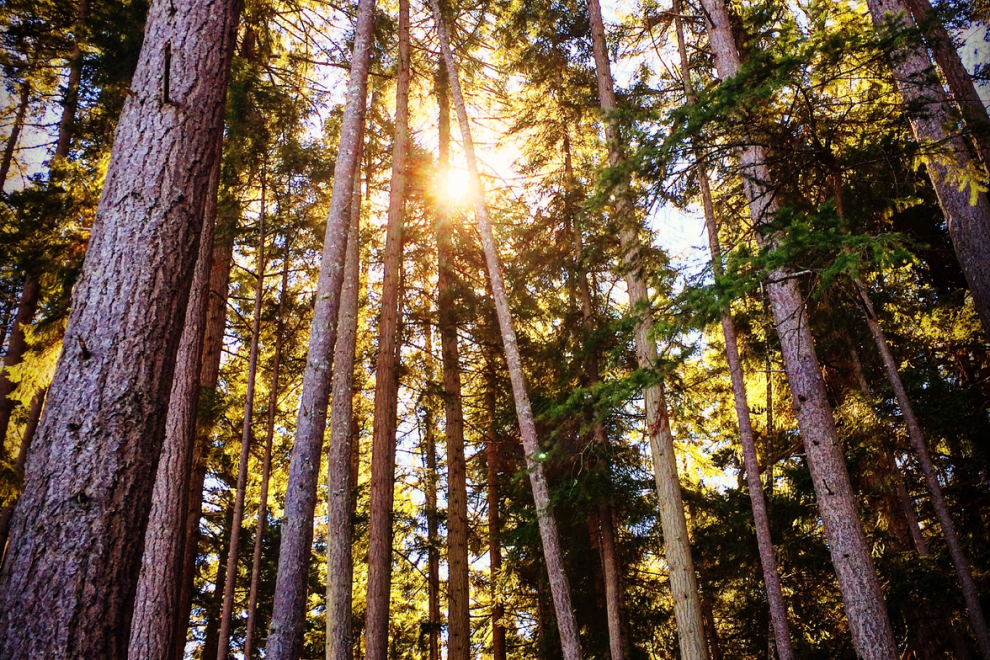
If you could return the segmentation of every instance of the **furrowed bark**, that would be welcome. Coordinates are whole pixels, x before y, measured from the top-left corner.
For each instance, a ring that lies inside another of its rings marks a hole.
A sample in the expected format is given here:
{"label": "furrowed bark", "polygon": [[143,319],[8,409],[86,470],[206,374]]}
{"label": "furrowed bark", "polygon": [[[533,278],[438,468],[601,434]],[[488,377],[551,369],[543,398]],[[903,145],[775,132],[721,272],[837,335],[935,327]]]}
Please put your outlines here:
{"label": "furrowed bark", "polygon": [[[115,136],[114,146],[81,278],[75,285],[64,344],[34,448],[28,458],[26,486],[13,520],[11,541],[0,582],[0,656],[12,660],[29,657],[114,658],[126,655],[131,611],[140,565],[140,552],[151,503],[151,492],[164,433],[176,353],[181,335],[203,219],[203,204],[219,142],[235,25],[240,11],[238,1],[158,0],[150,8],[141,55]],[[166,76],[163,68],[169,59],[178,64]]]}
{"label": "furrowed bark", "polygon": [[409,36],[409,0],[399,0],[398,69],[388,219],[384,266],[375,385],[370,496],[366,641],[366,656],[368,660],[386,660],[388,646],[392,559],[392,524],[394,497],[398,380],[398,359],[397,348],[400,280],[402,264],[402,229],[405,211],[406,166],[408,150]]}
{"label": "furrowed bark", "polygon": [[512,385],[522,440],[533,493],[544,552],[557,618],[564,660],[579,660],[582,654],[577,625],[572,606],[556,524],[550,505],[549,492],[539,458],[540,450],[512,319],[476,159],[465,102],[462,94],[448,34],[441,13],[438,0],[430,1],[457,113],[464,151],[470,176],[471,195],[473,199],[504,348]]}
{"label": "furrowed bark", "polygon": [[[960,135],[947,133],[945,127],[952,124],[948,109],[948,101],[940,83],[933,74],[931,60],[924,45],[908,42],[889,53],[890,64],[905,106],[914,137],[919,141],[943,146],[947,151],[926,158],[925,164],[945,217],[958,260],[967,281],[986,335],[990,337],[990,201],[986,194],[976,194],[973,200],[967,187],[961,189],[953,177],[972,169],[974,165],[965,141]],[[900,27],[913,28],[913,20],[902,12],[908,11],[904,0],[868,0],[867,4],[874,23],[879,26],[896,17]],[[985,652],[990,654],[990,645]]]}
{"label": "furrowed bark", "polygon": [[22,84],[17,110],[12,127],[5,146],[2,160],[0,160],[0,195],[2,195],[19,137],[24,124],[26,114],[30,98],[31,86],[29,81],[25,80]]}
{"label": "furrowed bark", "polygon": [[[866,660],[894,660],[897,656],[883,598],[856,505],[810,330],[805,318],[804,300],[791,270],[784,266],[769,275],[769,294],[796,414],[833,562],[842,594],[854,646],[858,654]],[[773,247],[778,239],[765,227],[777,211],[762,148],[756,145],[741,148],[739,155],[743,187],[760,247]],[[719,76],[724,80],[737,74],[741,65],[723,0],[703,0],[709,37]]]}
{"label": "furrowed bark", "polygon": [[219,642],[217,660],[225,660],[229,653],[234,593],[236,585],[238,556],[246,492],[252,428],[261,318],[264,290],[266,228],[265,224],[266,174],[263,167],[261,179],[261,205],[258,223],[259,237],[256,259],[256,282],[242,429],[241,445],[231,534],[228,554],[226,582],[220,624]]}
{"label": "furrowed bark", "polygon": [[133,660],[171,660],[176,653],[179,606],[190,480],[199,396],[199,379],[209,274],[212,258],[215,213],[220,161],[219,156],[214,163],[209,186],[198,255],[182,335],[179,346],[166,423],[166,432],[152,494],[152,504],[147,527],[129,640],[128,657]]}
{"label": "furrowed bark", "polygon": [[360,225],[361,203],[360,177],[355,177],[339,319],[338,339],[335,348],[332,392],[331,441],[328,457],[328,545],[327,568],[328,581],[327,604],[327,660],[352,660],[353,647],[352,628],[353,567],[353,516],[352,505],[356,476],[352,469],[352,458],[358,441],[353,412],[355,354],[360,283]]}
{"label": "furrowed bark", "polygon": [[[760,471],[735,328],[731,314],[727,309],[721,316],[721,324],[726,347],[726,358],[729,369],[743,454],[744,466],[753,512],[759,554],[769,606],[776,651],[779,660],[793,660],[793,652],[779,575],[774,557],[766,503],[760,476]],[[717,279],[724,275],[718,229],[707,172],[696,149],[696,176],[701,193],[713,275]],[[674,19],[684,89],[688,105],[695,103],[696,99],[690,77],[691,73],[680,14],[679,2],[675,0]]]}
{"label": "furrowed bark", "polygon": [[[658,382],[645,388],[644,395],[647,429],[650,440],[658,497],[658,506],[662,526],[681,655],[687,660],[704,660],[708,656],[699,597],[676,464],[663,383]],[[657,360],[656,345],[649,335],[652,328],[649,295],[642,271],[640,252],[639,229],[631,202],[628,198],[628,182],[624,181],[615,191],[616,215],[620,221],[620,242],[623,253],[623,274],[628,290],[630,312],[638,318],[635,334],[637,364],[640,369],[653,370]],[[609,164],[614,168],[625,160],[620,145],[614,113],[616,108],[614,85],[607,53],[603,20],[599,0],[588,0],[600,104],[606,119],[605,127],[609,148]]]}
{"label": "furrowed bark", "polygon": [[266,653],[271,660],[294,660],[301,654],[305,619],[308,569],[312,547],[313,521],[328,402],[331,386],[332,360],[335,343],[354,178],[358,170],[358,158],[365,119],[366,92],[374,18],[375,0],[360,0],[359,4],[351,70],[336,162],[331,203],[319,276],[294,444],[290,466],[275,596]]}
{"label": "furrowed bark", "polygon": [[[32,404],[21,441],[14,467],[18,478],[23,479],[28,452],[35,436],[42,414],[48,388],[43,388],[37,392],[32,399]],[[16,499],[11,499],[0,511],[0,568],[2,568],[13,514],[16,506]]]}

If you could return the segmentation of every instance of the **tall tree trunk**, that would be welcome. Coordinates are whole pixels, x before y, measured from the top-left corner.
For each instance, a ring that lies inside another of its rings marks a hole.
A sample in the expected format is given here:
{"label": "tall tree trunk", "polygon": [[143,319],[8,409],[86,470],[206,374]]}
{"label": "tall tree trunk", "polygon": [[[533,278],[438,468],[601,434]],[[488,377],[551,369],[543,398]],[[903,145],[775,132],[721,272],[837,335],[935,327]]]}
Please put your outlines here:
{"label": "tall tree trunk", "polygon": [[375,0],[360,0],[346,101],[335,168],[334,181],[311,329],[285,503],[276,589],[266,655],[273,660],[296,660],[302,649],[307,595],[308,567],[312,549],[313,521],[331,381],[332,364],[351,211],[351,201],[365,119],[366,94],[374,18]]}
{"label": "tall tree trunk", "polygon": [[490,578],[492,588],[492,660],[506,660],[507,656],[504,618],[505,612],[504,602],[500,586],[502,575],[501,526],[499,511],[500,498],[498,477],[500,463],[498,441],[495,428],[495,419],[496,403],[494,385],[489,384],[487,406],[490,418],[485,441],[486,449],[488,482],[487,493]]}
{"label": "tall tree trunk", "polygon": [[[56,159],[68,157],[77,110],[83,62],[82,52],[77,38],[73,37],[72,42],[72,48],[69,63],[69,73],[65,92],[62,103],[63,108],[60,118],[58,135],[55,152]],[[76,25],[77,31],[84,25],[88,15],[89,0],[80,0],[78,7],[77,21]],[[146,38],[149,34],[146,29]]]}
{"label": "tall tree trunk", "polygon": [[[353,410],[355,357],[360,279],[360,228],[361,200],[360,177],[354,177],[350,226],[346,253],[338,335],[334,356],[331,413],[331,442],[328,457],[328,482],[327,631],[326,660],[352,660],[353,646],[352,627],[353,571],[353,494],[356,483],[356,474],[352,467],[358,440]],[[362,157],[359,147],[358,163]]]}
{"label": "tall tree trunk", "polygon": [[[439,648],[441,624],[440,611],[440,578],[439,574],[440,544],[438,531],[439,521],[437,502],[437,471],[436,438],[434,431],[434,418],[431,402],[427,401],[425,405],[424,426],[424,452],[426,473],[424,491],[427,522],[428,566],[428,619],[429,625],[428,636],[429,660],[440,660]],[[434,379],[432,344],[432,327],[429,322],[424,324],[427,388],[432,388]],[[443,105],[441,107],[440,130],[442,134],[446,123]],[[445,163],[445,152],[441,148],[440,155],[441,164]]]}
{"label": "tall tree trunk", "polygon": [[961,59],[952,38],[935,12],[929,0],[905,0],[906,5],[915,20],[920,26],[928,47],[937,65],[943,74],[953,98],[958,106],[985,168],[990,168],[990,115]]}
{"label": "tall tree trunk", "polygon": [[[774,557],[766,503],[762,485],[756,447],[734,323],[730,312],[727,307],[721,316],[721,324],[726,347],[726,358],[729,369],[743,453],[744,466],[753,512],[759,554],[768,601],[776,651],[780,660],[793,660],[793,652],[779,575]],[[699,153],[696,149],[696,176],[701,194],[711,257],[711,265],[715,279],[721,278],[724,273],[718,231],[708,176]],[[688,104],[694,104],[696,99],[691,80],[691,71],[686,49],[679,1],[675,0],[674,19],[680,61],[683,86]]]}
{"label": "tall tree trunk", "polygon": [[199,395],[199,379],[209,275],[212,262],[214,227],[220,160],[219,156],[214,163],[207,195],[199,251],[186,312],[185,325],[176,358],[176,371],[172,385],[166,424],[166,433],[152,493],[152,504],[147,527],[129,640],[128,657],[135,660],[170,660],[175,654],[177,620],[183,563],[189,488]]}
{"label": "tall tree trunk", "polygon": [[12,127],[5,146],[2,158],[0,161],[0,195],[2,195],[9,171],[24,122],[30,99],[31,86],[30,81],[26,80],[22,84],[17,110]]}
{"label": "tall tree trunk", "polygon": [[402,228],[405,210],[406,165],[408,150],[409,37],[409,0],[399,0],[399,55],[389,204],[376,370],[370,495],[366,640],[366,656],[368,660],[386,660],[389,632],[392,555],[392,522],[394,497],[398,378],[398,353],[397,349],[400,276],[402,265]]}
{"label": "tall tree trunk", "polygon": [[[150,7],[141,55],[115,136],[114,146],[81,278],[75,286],[63,349],[50,391],[48,407],[27,465],[26,487],[14,518],[8,556],[0,580],[0,657],[11,660],[38,656],[68,658],[120,657],[126,654],[131,611],[140,565],[140,552],[151,503],[151,492],[164,433],[176,353],[183,327],[212,166],[217,155],[235,26],[239,15],[239,1],[157,0]],[[171,66],[172,55],[183,66]]]}
{"label": "tall tree trunk", "polygon": [[[960,189],[953,177],[957,173],[967,171],[972,165],[969,149],[961,136],[947,133],[945,127],[952,124],[946,96],[941,85],[933,74],[931,60],[923,44],[912,44],[909,40],[889,54],[890,63],[915,137],[918,141],[945,146],[950,152],[947,156],[926,158],[926,166],[946,220],[957,258],[970,288],[976,310],[981,320],[985,333],[990,337],[990,199],[984,194],[975,194],[972,205],[969,189]],[[900,12],[907,12],[906,0],[868,0],[867,4],[874,23],[879,26],[889,17],[898,17],[902,27],[911,28],[914,20]]]}
{"label": "tall tree trunk", "polygon": [[212,660],[217,657],[217,651],[219,644],[219,633],[224,594],[226,590],[227,568],[227,559],[228,555],[225,551],[229,545],[233,522],[234,505],[233,501],[228,501],[224,510],[224,524],[217,553],[218,557],[218,563],[212,598],[207,611],[207,623],[204,633],[204,642],[201,649],[200,660]]}
{"label": "tall tree trunk", "polygon": [[261,178],[261,203],[258,223],[259,237],[256,259],[256,282],[252,323],[240,452],[233,518],[227,565],[227,573],[219,635],[218,660],[225,660],[229,653],[234,593],[237,580],[237,566],[246,491],[252,429],[255,390],[260,334],[261,313],[263,302],[266,263],[265,254],[266,230],[265,222],[266,172],[263,166]]}
{"label": "tall tree trunk", "polygon": [[[35,393],[23,434],[14,467],[18,478],[23,479],[27,456],[30,446],[35,436],[40,420],[48,390],[44,388]],[[16,499],[11,498],[0,511],[0,567],[1,569],[9,536],[11,520],[16,506]]]}
{"label": "tall tree trunk", "polygon": [[245,638],[244,659],[250,660],[256,623],[256,613],[264,535],[267,523],[269,488],[276,413],[278,408],[279,380],[284,337],[284,317],[289,273],[290,239],[286,237],[277,321],[276,342],[272,362],[272,372],[270,384],[266,426],[266,437],[259,497],[255,544],[252,563],[247,625]]}
{"label": "tall tree trunk", "polygon": [[188,506],[186,512],[184,529],[185,539],[183,546],[182,571],[176,619],[175,650],[171,660],[183,660],[193,600],[196,571],[196,562],[199,552],[199,545],[201,537],[200,526],[203,502],[203,492],[207,468],[205,450],[202,443],[197,442],[194,447],[192,462],[193,467],[191,471],[187,497]]}
{"label": "tall tree trunk", "polygon": [[449,38],[439,5],[439,0],[430,0],[458,118],[464,151],[470,176],[470,192],[473,199],[497,315],[514,395],[518,420],[537,512],[537,516],[565,660],[579,660],[582,654],[577,625],[572,606],[555,519],[551,509],[549,492],[538,456],[540,450],[509,305],[478,168],[465,102],[462,94]]}
{"label": "tall tree trunk", "polygon": [[[646,423],[652,450],[658,501],[681,653],[686,660],[704,660],[707,656],[704,628],[673,446],[663,384],[658,382],[645,388]],[[628,197],[628,183],[624,182],[615,189],[616,215],[620,223],[620,241],[623,254],[623,273],[627,287],[631,314],[637,317],[635,339],[638,368],[645,370],[653,370],[657,361],[656,345],[650,337],[652,326],[649,296],[642,269],[639,232],[633,207]],[[605,40],[604,24],[598,0],[588,0],[600,104],[606,119],[605,129],[609,147],[609,163],[613,168],[624,160],[614,112],[616,108],[614,88]]]}
{"label": "tall tree trunk", "polygon": [[41,291],[39,282],[29,273],[25,277],[21,290],[16,317],[11,328],[6,354],[3,361],[3,369],[0,373],[0,459],[8,455],[5,443],[12,413],[16,404],[14,400],[9,398],[17,385],[8,379],[7,374],[10,368],[21,363],[27,347],[25,330],[32,322],[37,311]]}
{"label": "tall tree trunk", "polygon": [[[855,649],[865,660],[895,660],[896,652],[884,602],[850,483],[810,330],[805,320],[804,301],[791,269],[783,266],[769,275],[769,294],[796,414],[830,550],[843,598]],[[748,145],[740,150],[743,185],[758,242],[764,247],[774,247],[778,238],[766,227],[777,211],[762,148]],[[719,76],[724,80],[736,75],[741,65],[723,0],[703,0],[709,37]]]}

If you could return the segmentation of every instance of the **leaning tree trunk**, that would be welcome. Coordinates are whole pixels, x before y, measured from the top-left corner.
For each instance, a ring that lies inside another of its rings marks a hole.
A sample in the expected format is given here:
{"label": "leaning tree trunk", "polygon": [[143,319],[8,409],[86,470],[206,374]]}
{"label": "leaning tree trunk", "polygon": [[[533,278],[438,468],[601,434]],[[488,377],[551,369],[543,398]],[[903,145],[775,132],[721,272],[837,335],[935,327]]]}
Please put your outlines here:
{"label": "leaning tree trunk", "polygon": [[0,657],[114,658],[126,655],[131,609],[140,566],[140,551],[151,503],[152,486],[163,439],[176,353],[183,326],[213,161],[217,156],[239,1],[157,0],[150,8],[141,55],[115,136],[114,146],[82,274],[75,287],[66,336],[35,447],[28,459],[26,486],[13,520],[11,541],[0,582]]}
{"label": "leaning tree trunk", "polygon": [[365,119],[366,93],[374,19],[375,0],[360,0],[359,5],[350,76],[337,156],[331,202],[315,302],[286,495],[275,597],[266,653],[271,660],[294,660],[301,654],[305,624],[308,569],[311,552],[316,496],[330,390],[333,352],[335,343],[354,178],[358,169],[358,157]]}
{"label": "leaning tree trunk", "polygon": [[537,516],[565,660],[579,660],[581,656],[581,645],[571,600],[556,523],[551,509],[549,492],[538,456],[540,450],[509,305],[480,177],[465,103],[461,90],[449,37],[441,13],[438,0],[430,0],[458,118],[464,151],[471,180],[470,184],[497,315],[514,395],[518,420],[537,512]]}
{"label": "leaning tree trunk", "polygon": [[[652,452],[660,515],[681,653],[686,660],[704,660],[707,656],[704,627],[674,451],[663,384],[659,382],[646,387],[644,394],[647,426]],[[645,370],[653,370],[657,361],[656,345],[650,337],[652,326],[649,297],[641,263],[639,232],[631,202],[628,198],[628,184],[624,181],[615,191],[617,216],[620,223],[620,241],[623,252],[623,266],[631,313],[638,317],[635,332],[635,339],[638,368]],[[605,40],[604,25],[598,0],[588,0],[600,104],[606,118],[606,135],[609,145],[609,162],[612,167],[618,166],[624,158],[620,144],[614,112],[616,108],[614,88]]]}
{"label": "leaning tree trunk", "polygon": [[0,161],[0,195],[3,195],[3,188],[6,182],[9,171],[20,134],[23,127],[30,98],[31,85],[29,81],[25,80],[21,86],[21,91],[18,103],[18,109],[16,113],[12,127],[5,146],[3,155]]}
{"label": "leaning tree trunk", "polygon": [[[328,528],[327,575],[328,575],[326,660],[352,660],[353,536],[352,495],[356,482],[352,468],[354,449],[358,442],[353,413],[355,355],[360,281],[360,224],[361,202],[360,177],[354,177],[350,225],[346,254],[337,343],[335,347],[332,390],[331,441],[328,457]],[[357,160],[361,159],[360,147]]]}
{"label": "leaning tree trunk", "polygon": [[[28,451],[37,431],[48,389],[44,388],[35,393],[26,423],[14,467],[17,477],[23,479],[24,472]],[[16,499],[10,499],[0,511],[0,568],[2,568],[5,550],[9,536],[10,525],[16,505]]]}
{"label": "leaning tree trunk", "polygon": [[[803,298],[790,267],[781,267],[769,274],[769,295],[795,410],[832,559],[838,578],[855,649],[865,660],[895,660],[896,650],[885,606],[849,479],[808,322]],[[762,148],[750,145],[739,150],[743,187],[760,247],[773,248],[778,239],[767,226],[777,211]],[[719,76],[724,80],[738,74],[740,62],[723,0],[703,0],[709,37]]]}
{"label": "leaning tree trunk", "polygon": [[397,346],[400,276],[402,265],[402,229],[405,211],[406,166],[408,149],[409,35],[409,0],[399,0],[399,53],[394,136],[386,244],[385,251],[375,388],[368,538],[368,583],[366,633],[366,656],[368,660],[386,660],[389,632],[392,555],[392,523],[394,499],[396,425],[398,385],[398,355]]}
{"label": "leaning tree trunk", "polygon": [[[984,194],[971,195],[965,186],[960,187],[954,177],[971,170],[973,164],[968,147],[961,136],[945,132],[952,123],[947,99],[940,83],[933,74],[931,60],[924,45],[907,42],[889,53],[890,62],[915,138],[919,141],[944,146],[949,152],[926,159],[926,166],[948,226],[958,260],[968,283],[976,309],[986,333],[990,337],[990,199]],[[882,25],[890,17],[899,17],[903,27],[912,27],[913,21],[903,13],[907,8],[903,0],[868,0],[867,4],[875,25]]]}
{"label": "leaning tree trunk", "polygon": [[185,324],[179,346],[166,423],[166,433],[152,493],[152,505],[144,541],[144,549],[131,626],[128,657],[133,660],[170,660],[176,653],[179,606],[189,491],[199,394],[199,380],[209,276],[212,260],[214,226],[220,158],[216,158],[208,190],[198,256],[186,312]]}
{"label": "leaning tree trunk", "polygon": [[258,223],[259,237],[256,259],[256,282],[250,344],[239,463],[231,534],[228,553],[226,582],[220,624],[219,642],[217,660],[225,660],[229,653],[234,593],[236,585],[237,567],[249,462],[258,356],[260,336],[261,313],[263,302],[266,263],[265,256],[266,229],[265,224],[266,174],[263,167],[261,179],[261,203]]}
{"label": "leaning tree trunk", "polygon": [[[776,650],[779,660],[792,660],[794,656],[779,575],[774,557],[766,503],[760,476],[759,465],[735,328],[731,313],[726,309],[720,317],[726,348],[726,358],[729,369],[743,453],[744,468],[752,506],[759,554],[768,601]],[[711,264],[715,280],[723,276],[723,268],[717,222],[707,172],[696,149],[696,175],[702,199],[711,256]],[[690,77],[691,73],[680,14],[679,2],[674,3],[674,18],[683,86],[688,104],[694,104],[696,99]]]}
{"label": "leaning tree trunk", "polygon": [[245,636],[244,659],[250,660],[253,646],[264,535],[267,523],[269,488],[276,413],[278,405],[280,367],[284,341],[284,317],[288,285],[290,245],[290,241],[287,236],[284,251],[276,332],[276,342],[273,356],[266,425],[266,435],[255,537],[255,543],[252,564],[247,623]]}

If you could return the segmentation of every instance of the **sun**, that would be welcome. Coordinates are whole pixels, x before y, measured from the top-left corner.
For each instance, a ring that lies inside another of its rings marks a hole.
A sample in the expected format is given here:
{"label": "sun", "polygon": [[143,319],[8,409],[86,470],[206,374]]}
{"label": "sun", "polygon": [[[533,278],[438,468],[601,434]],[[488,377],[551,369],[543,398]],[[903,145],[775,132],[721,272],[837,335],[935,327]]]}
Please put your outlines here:
{"label": "sun", "polygon": [[446,180],[441,187],[441,192],[448,202],[461,202],[468,197],[470,186],[470,180],[469,173],[463,169],[451,168],[447,174]]}

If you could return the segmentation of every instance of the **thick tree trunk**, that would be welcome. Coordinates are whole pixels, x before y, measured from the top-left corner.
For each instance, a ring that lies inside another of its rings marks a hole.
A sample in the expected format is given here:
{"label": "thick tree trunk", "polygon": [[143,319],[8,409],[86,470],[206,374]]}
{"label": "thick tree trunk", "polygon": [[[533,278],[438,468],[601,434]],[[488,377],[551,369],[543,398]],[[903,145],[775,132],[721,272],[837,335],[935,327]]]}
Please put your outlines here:
{"label": "thick tree trunk", "polygon": [[279,380],[284,339],[284,319],[289,270],[290,242],[287,236],[284,253],[277,321],[276,340],[272,363],[272,372],[270,384],[266,426],[266,437],[259,497],[254,550],[252,564],[244,658],[250,660],[256,623],[256,614],[264,535],[267,523],[269,488],[276,413],[278,408]]}
{"label": "thick tree trunk", "polygon": [[[674,448],[662,381],[645,388],[646,423],[652,451],[660,515],[681,653],[686,660],[704,660],[707,656],[703,622],[674,452]],[[627,287],[631,314],[638,316],[635,337],[638,368],[645,370],[653,370],[657,361],[656,345],[649,335],[652,328],[649,296],[643,274],[640,253],[639,230],[632,205],[627,196],[627,184],[623,183],[615,189],[616,213],[620,222],[620,241],[623,252],[623,272]],[[598,0],[588,0],[600,104],[606,118],[605,130],[609,145],[609,164],[615,168],[623,159],[614,117],[616,105],[613,82],[605,41],[604,25]]]}
{"label": "thick tree trunk", "polygon": [[462,94],[448,34],[441,13],[438,0],[431,0],[431,5],[449,78],[462,138],[462,143],[470,176],[471,195],[473,199],[497,315],[514,395],[518,420],[537,512],[537,516],[565,660],[579,660],[582,656],[577,624],[574,614],[555,520],[551,509],[549,492],[538,456],[540,450],[513,323],[478,168],[465,102]]}
{"label": "thick tree trunk", "polygon": [[294,444],[290,465],[274,604],[266,654],[272,660],[294,660],[301,654],[305,621],[308,569],[312,548],[313,520],[331,380],[332,364],[351,211],[351,201],[365,119],[366,92],[374,18],[375,0],[360,0],[359,4],[350,76],[335,168],[334,182],[310,335]]}
{"label": "thick tree trunk", "polygon": [[[734,323],[730,312],[726,310],[720,317],[726,348],[726,358],[730,374],[743,454],[744,468],[753,511],[759,554],[766,588],[776,652],[780,660],[790,660],[794,657],[778,570],[774,557],[766,503],[762,486],[758,459]],[[701,194],[714,278],[718,279],[724,274],[718,230],[707,172],[700,158],[696,158],[696,174]],[[674,7],[675,15],[674,19],[680,60],[683,85],[688,105],[696,102],[678,2]]]}
{"label": "thick tree trunk", "polygon": [[150,508],[152,487],[164,433],[176,353],[182,331],[213,162],[216,158],[239,1],[157,0],[150,8],[141,55],[115,136],[114,147],[81,278],[75,287],[65,340],[34,450],[29,457],[25,490],[13,521],[11,542],[0,583],[0,657],[12,660],[28,657],[114,658],[126,655],[131,609],[140,566],[140,551]]}
{"label": "thick tree trunk", "polygon": [[352,628],[353,568],[353,521],[352,504],[356,478],[352,465],[358,441],[353,412],[355,354],[360,283],[360,224],[361,202],[360,177],[354,177],[350,226],[346,254],[338,333],[334,356],[331,413],[331,442],[328,457],[328,482],[327,631],[326,660],[352,660],[353,647]]}
{"label": "thick tree trunk", "polygon": [[183,563],[189,488],[199,395],[199,379],[209,274],[212,260],[214,227],[220,158],[215,160],[208,190],[198,256],[186,312],[185,324],[179,346],[166,423],[166,432],[152,495],[152,504],[147,527],[129,640],[128,657],[133,660],[170,660],[175,654],[177,620]]}
{"label": "thick tree trunk", "polygon": [[16,316],[11,328],[6,354],[3,361],[3,369],[0,373],[0,458],[7,456],[8,452],[5,445],[5,441],[15,403],[9,396],[17,385],[8,379],[7,373],[10,368],[21,363],[27,347],[25,330],[32,322],[36,313],[41,291],[39,282],[29,273],[23,281]]}
{"label": "thick tree trunk", "polygon": [[492,587],[492,660],[506,660],[506,639],[504,621],[505,610],[503,598],[499,584],[502,576],[501,525],[499,510],[500,495],[498,478],[500,459],[494,419],[495,409],[495,393],[490,385],[487,405],[491,417],[485,440],[487,459],[488,486],[487,491],[490,579]]}
{"label": "thick tree trunk", "polygon": [[[15,463],[15,471],[19,479],[23,479],[24,472],[28,451],[37,431],[48,390],[47,388],[43,388],[34,395]],[[0,511],[0,569],[3,565],[3,560],[9,536],[11,522],[16,505],[16,499],[10,499]]]}
{"label": "thick tree trunk", "polygon": [[[913,134],[918,141],[944,146],[950,153],[926,159],[926,166],[947,222],[957,258],[969,285],[975,307],[986,333],[990,337],[990,199],[984,194],[977,194],[972,205],[969,188],[960,189],[952,175],[968,170],[973,165],[968,147],[961,136],[947,133],[945,127],[952,124],[948,109],[948,101],[941,85],[933,74],[931,60],[923,45],[908,42],[889,54],[891,66],[907,111]],[[904,0],[868,0],[867,4],[875,25],[882,25],[888,19],[908,10]],[[910,28],[914,24],[909,16],[900,15],[901,25]]]}
{"label": "thick tree trunk", "polygon": [[392,523],[394,495],[398,381],[398,335],[399,293],[402,264],[402,229],[405,211],[406,166],[408,151],[409,37],[409,0],[399,0],[399,54],[394,135],[387,229],[375,385],[370,496],[366,638],[366,656],[368,660],[386,660],[388,640],[392,560]]}
{"label": "thick tree trunk", "polygon": [[10,133],[7,140],[0,165],[0,195],[2,195],[9,171],[24,122],[30,99],[31,86],[29,81],[25,80],[21,86],[20,96],[18,102],[18,107]]}
{"label": "thick tree trunk", "polygon": [[227,573],[219,637],[218,660],[225,660],[229,653],[234,593],[237,580],[237,566],[246,492],[252,428],[260,332],[261,313],[263,302],[266,263],[265,254],[266,230],[265,222],[266,174],[263,167],[261,179],[261,203],[258,223],[259,237],[256,259],[256,281],[245,398],[242,427],[242,434],[232,527],[227,564]]}
{"label": "thick tree trunk", "polygon": [[[806,320],[803,298],[790,268],[776,269],[769,277],[769,294],[796,414],[830,550],[843,598],[855,649],[865,660],[895,660],[896,652],[884,602],[849,480],[812,337]],[[777,211],[762,148],[755,146],[741,148],[740,157],[744,191],[761,246],[773,247],[777,238],[765,227]],[[723,0],[703,0],[709,36],[719,76],[724,80],[735,75],[739,69],[739,58]]]}

